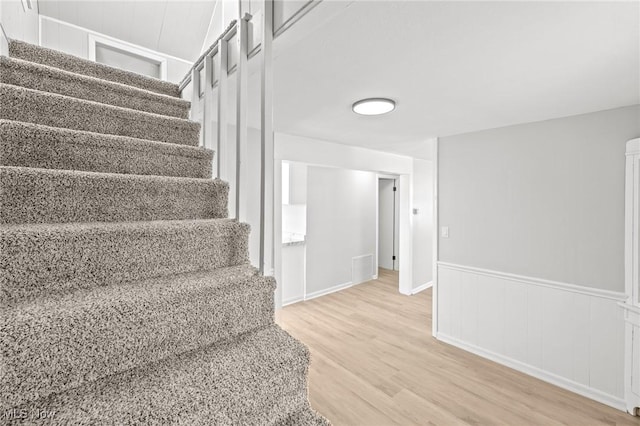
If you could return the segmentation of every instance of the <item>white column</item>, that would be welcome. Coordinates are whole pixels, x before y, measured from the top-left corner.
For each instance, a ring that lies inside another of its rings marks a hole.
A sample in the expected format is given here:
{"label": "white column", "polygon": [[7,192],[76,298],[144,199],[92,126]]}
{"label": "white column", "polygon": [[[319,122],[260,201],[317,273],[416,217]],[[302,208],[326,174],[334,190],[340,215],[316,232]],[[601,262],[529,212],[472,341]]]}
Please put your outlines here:
{"label": "white column", "polygon": [[247,220],[247,163],[248,159],[247,144],[247,133],[248,127],[247,118],[248,98],[247,87],[248,75],[247,71],[248,53],[248,25],[249,15],[244,15],[244,9],[246,5],[241,0],[240,5],[241,18],[238,20],[237,29],[237,47],[238,57],[236,80],[237,85],[236,96],[236,170],[236,194],[235,207],[236,219],[243,222]]}
{"label": "white column", "polygon": [[201,132],[202,144],[204,147],[211,148],[214,146],[212,127],[212,115],[214,102],[213,83],[213,64],[212,53],[204,57],[204,84],[203,90],[202,109],[202,125]]}
{"label": "white column", "polygon": [[228,180],[229,175],[227,168],[227,149],[228,145],[227,140],[227,85],[228,55],[227,57],[228,43],[224,38],[218,41],[217,56],[218,54],[218,70],[217,74],[218,84],[217,125],[217,143],[216,162],[218,171],[217,176],[224,180]]}
{"label": "white column", "polygon": [[191,104],[190,119],[193,121],[198,121],[201,125],[201,129],[199,137],[199,143],[201,147],[203,144],[203,127],[201,117],[200,89],[200,74],[198,69],[195,66],[192,71],[191,81],[192,87],[192,95]]}

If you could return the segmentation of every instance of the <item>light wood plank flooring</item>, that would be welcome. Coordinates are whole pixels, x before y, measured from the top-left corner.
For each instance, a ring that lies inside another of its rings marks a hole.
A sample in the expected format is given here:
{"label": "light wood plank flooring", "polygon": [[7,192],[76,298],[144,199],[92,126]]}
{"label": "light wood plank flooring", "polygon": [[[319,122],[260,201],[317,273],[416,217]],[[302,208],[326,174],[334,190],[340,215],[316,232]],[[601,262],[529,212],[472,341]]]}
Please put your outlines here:
{"label": "light wood plank flooring", "polygon": [[279,324],[310,347],[312,356],[309,378],[310,399],[314,408],[331,420],[334,425],[456,425],[460,424],[551,425],[640,425],[640,418],[631,416],[438,341],[431,336],[431,289],[410,297],[398,294],[397,273],[381,270],[378,279],[337,293],[286,307],[277,313],[276,318]]}

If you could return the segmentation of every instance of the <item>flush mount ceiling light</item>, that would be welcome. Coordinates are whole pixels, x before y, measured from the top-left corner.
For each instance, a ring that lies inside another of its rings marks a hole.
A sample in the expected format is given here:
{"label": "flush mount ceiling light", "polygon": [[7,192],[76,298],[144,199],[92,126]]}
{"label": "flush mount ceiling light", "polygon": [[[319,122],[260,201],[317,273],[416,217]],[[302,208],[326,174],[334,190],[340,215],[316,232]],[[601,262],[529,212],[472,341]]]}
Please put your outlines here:
{"label": "flush mount ceiling light", "polygon": [[391,112],[395,109],[395,101],[390,99],[382,98],[370,98],[358,101],[353,104],[352,108],[355,113],[362,115],[379,115]]}

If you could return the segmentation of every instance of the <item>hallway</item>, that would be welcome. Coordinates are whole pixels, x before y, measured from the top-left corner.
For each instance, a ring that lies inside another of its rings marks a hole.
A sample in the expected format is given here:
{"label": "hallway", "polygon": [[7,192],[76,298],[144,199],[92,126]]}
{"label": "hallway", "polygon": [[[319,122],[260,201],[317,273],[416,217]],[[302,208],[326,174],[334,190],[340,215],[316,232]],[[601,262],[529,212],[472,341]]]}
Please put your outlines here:
{"label": "hallway", "polygon": [[435,340],[431,335],[431,289],[410,297],[398,294],[397,272],[380,270],[379,279],[319,298],[285,307],[276,314],[276,322],[311,348],[312,358],[309,377],[310,400],[313,407],[336,425],[480,424],[539,425],[567,424],[572,425],[640,425],[640,418],[633,418],[621,412]]}

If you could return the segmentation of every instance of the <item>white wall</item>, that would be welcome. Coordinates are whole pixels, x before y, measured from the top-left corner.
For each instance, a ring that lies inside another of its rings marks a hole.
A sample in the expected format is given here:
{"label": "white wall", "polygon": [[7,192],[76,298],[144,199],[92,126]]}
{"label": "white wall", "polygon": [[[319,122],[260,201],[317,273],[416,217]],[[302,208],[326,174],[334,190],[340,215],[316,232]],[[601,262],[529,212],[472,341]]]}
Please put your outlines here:
{"label": "white wall", "polygon": [[307,200],[307,191],[308,187],[307,182],[307,173],[308,173],[306,164],[302,164],[293,162],[295,163],[290,163],[290,181],[289,190],[290,188],[289,201],[290,204],[306,204]]}
{"label": "white wall", "polygon": [[415,159],[413,161],[413,208],[418,209],[417,214],[413,214],[413,254],[414,258],[413,269],[413,290],[421,289],[431,285],[433,277],[433,230],[434,226],[433,203],[433,192],[434,170],[432,161]]}
{"label": "white wall", "polygon": [[[308,170],[307,209],[307,293],[311,294],[323,292],[333,287],[352,284],[352,259],[359,256],[370,255],[375,257],[376,249],[376,209],[377,175],[371,172],[310,166]],[[372,269],[370,277],[376,273]]]}
{"label": "white wall", "polygon": [[449,227],[450,239],[440,238],[440,257],[442,261],[616,291],[624,290],[624,188],[625,142],[640,135],[640,106],[636,106],[456,136],[441,138],[439,150],[440,224]]}
{"label": "white wall", "polygon": [[440,339],[617,408],[623,409],[624,317],[618,303],[624,300],[624,186],[625,142],[640,135],[640,106],[623,108],[443,138],[439,139],[439,222],[450,229],[450,238],[440,238],[437,288],[434,303],[437,316],[434,320],[436,336]]}
{"label": "white wall", "polygon": [[[424,254],[418,254],[415,258],[413,252],[413,241],[415,232],[413,228],[414,218],[411,211],[414,200],[414,194],[420,194],[424,191],[429,191],[429,188],[414,190],[413,185],[413,176],[414,160],[409,157],[303,137],[276,133],[275,138],[275,154],[276,160],[275,173],[278,180],[280,172],[280,164],[283,160],[300,162],[318,166],[327,166],[341,169],[366,171],[382,174],[399,176],[400,232],[400,290],[405,294],[410,294],[421,287],[424,283],[418,274],[415,284],[413,277],[415,263],[425,259]],[[280,241],[276,241],[275,251],[276,267],[276,278],[280,278],[279,264],[281,256],[279,245]],[[280,196],[279,191],[276,195],[276,217],[275,226],[278,227],[281,216]],[[422,242],[428,240],[428,235],[424,232],[420,238]],[[275,299],[281,300],[280,288]],[[277,180],[275,187],[279,190],[281,182]],[[276,237],[278,238],[280,229],[276,229]]]}
{"label": "white wall", "polygon": [[404,174],[411,175],[413,165],[410,157],[341,144],[299,136],[276,133],[275,138],[275,155],[276,159],[295,161],[312,164],[355,170],[375,171],[384,174]]}
{"label": "white wall", "polygon": [[[60,51],[86,59],[90,59],[89,54],[90,49],[89,42],[89,36],[93,34],[105,39],[111,40],[135,47],[138,50],[152,54],[152,55],[162,57],[167,62],[167,81],[176,83],[180,82],[192,65],[191,63],[175,57],[166,54],[130,44],[123,40],[116,39],[84,28],[62,22],[56,20],[45,16],[41,16],[41,33],[40,37],[42,46]],[[34,44],[38,44],[37,38]]]}

